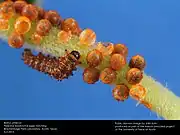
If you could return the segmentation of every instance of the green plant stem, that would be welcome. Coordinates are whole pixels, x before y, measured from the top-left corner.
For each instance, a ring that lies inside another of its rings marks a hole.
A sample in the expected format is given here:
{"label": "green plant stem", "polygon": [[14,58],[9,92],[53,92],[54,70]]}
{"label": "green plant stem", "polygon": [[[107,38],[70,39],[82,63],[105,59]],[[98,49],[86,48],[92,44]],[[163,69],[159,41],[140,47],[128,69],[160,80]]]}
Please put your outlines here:
{"label": "green plant stem", "polygon": [[[144,100],[153,105],[151,110],[155,112],[160,116],[167,120],[180,120],[180,98],[178,97],[172,92],[158,82],[153,79],[149,76],[147,76],[144,72],[144,76],[142,82],[141,81],[142,86],[144,86],[147,91],[147,93]],[[94,46],[89,47],[85,45],[79,44],[79,40],[78,37],[74,36],[71,39],[68,43],[63,43],[58,41],[57,39],[57,35],[59,31],[60,30],[55,27],[53,27],[48,35],[44,37],[42,42],[41,45],[37,45],[33,44],[30,38],[32,33],[35,31],[36,22],[33,22],[33,24],[31,30],[25,36],[25,40],[27,44],[27,45],[24,47],[29,48],[59,57],[60,56],[64,55],[66,49],[70,51],[75,50],[79,51],[81,54],[81,59],[82,65],[81,63],[80,67],[85,68],[88,66],[86,62],[86,56],[89,51],[95,48]],[[125,83],[130,89],[131,85],[126,81],[125,76],[125,72],[129,69],[128,65],[125,65],[123,69],[119,71],[117,71],[117,78],[114,84]],[[13,27],[14,21],[17,17],[10,19],[9,23],[10,27],[8,31],[1,32],[1,38],[7,38],[14,28]],[[109,60],[110,56],[105,56],[101,64],[97,67],[101,70],[109,66]]]}

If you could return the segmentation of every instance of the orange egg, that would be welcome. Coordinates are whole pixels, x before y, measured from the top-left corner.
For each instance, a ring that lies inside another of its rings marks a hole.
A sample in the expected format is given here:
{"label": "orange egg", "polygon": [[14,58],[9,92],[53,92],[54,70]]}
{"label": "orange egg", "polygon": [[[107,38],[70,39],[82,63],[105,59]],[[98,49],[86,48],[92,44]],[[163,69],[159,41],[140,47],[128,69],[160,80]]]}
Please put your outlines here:
{"label": "orange egg", "polygon": [[4,1],[6,2],[2,2],[0,5],[0,18],[3,19],[7,19],[7,20],[11,18],[15,13],[15,8],[14,10],[13,2],[11,1]]}
{"label": "orange egg", "polygon": [[10,47],[15,48],[21,48],[22,47],[24,43],[24,39],[23,36],[15,32],[13,32],[8,38],[8,43]]}
{"label": "orange egg", "polygon": [[38,14],[38,18],[39,20],[44,19],[45,14],[45,10],[42,8],[37,6]]}
{"label": "orange egg", "polygon": [[103,54],[106,55],[111,55],[112,54],[114,50],[114,46],[113,43],[108,43]]}
{"label": "orange egg", "polygon": [[9,26],[8,20],[4,19],[0,19],[0,30],[6,30],[10,27]]}
{"label": "orange egg", "polygon": [[110,64],[112,69],[116,70],[120,70],[124,65],[125,67],[126,61],[126,59],[123,55],[119,54],[113,54],[110,59]]}
{"label": "orange egg", "polygon": [[140,55],[136,55],[132,57],[129,63],[129,67],[132,68],[137,68],[141,70],[143,70],[145,68],[146,64],[145,59]]}
{"label": "orange egg", "polygon": [[33,33],[31,37],[32,42],[37,45],[41,45],[40,44],[42,40],[42,36],[38,35],[40,34],[34,33]]}
{"label": "orange egg", "polygon": [[117,53],[121,54],[126,57],[127,57],[128,53],[128,48],[123,44],[117,44],[115,45],[114,46],[114,52],[112,53]]}
{"label": "orange egg", "polygon": [[129,96],[129,89],[126,85],[122,84],[118,85],[116,85],[112,92],[113,94],[114,99],[116,99],[118,101],[122,101],[126,100]]}
{"label": "orange egg", "polygon": [[62,30],[63,30],[67,32],[69,32],[69,30],[72,34],[77,35],[79,35],[80,31],[79,25],[78,24],[76,20],[72,18],[69,18],[65,19],[62,23],[62,28],[61,26]]}
{"label": "orange egg", "polygon": [[84,30],[80,33],[80,34],[79,38],[80,44],[90,46],[94,44],[96,40],[96,35],[94,31],[90,29],[86,29]]}
{"label": "orange egg", "polygon": [[140,70],[136,68],[132,68],[130,69],[129,69],[126,75],[126,79],[129,84],[136,84],[140,83],[141,79],[142,81],[143,76],[143,72]]}
{"label": "orange egg", "polygon": [[87,67],[89,68],[85,68],[83,74],[83,78],[84,82],[89,83],[87,84],[92,84],[96,83],[99,79],[99,76],[100,72],[97,68]]}
{"label": "orange egg", "polygon": [[101,52],[95,49],[91,51],[87,54],[87,55],[86,59],[87,63],[90,67],[96,67],[101,63],[103,59],[102,54]]}
{"label": "orange egg", "polygon": [[130,96],[136,100],[141,101],[145,98],[147,91],[146,90],[142,85],[138,84],[136,85],[132,85],[131,89],[130,87],[130,93],[129,91]]}
{"label": "orange egg", "polygon": [[36,30],[36,31],[39,35],[44,36],[48,34],[51,29],[52,26],[50,22],[46,19],[42,19],[37,23]]}
{"label": "orange egg", "polygon": [[32,21],[36,20],[38,16],[38,12],[37,8],[33,5],[32,4],[28,4],[24,6],[21,13],[22,15],[27,17],[28,18]]}
{"label": "orange egg", "polygon": [[13,6],[14,6],[15,9],[17,13],[21,13],[24,6],[28,4],[27,3],[26,1],[15,1]]}
{"label": "orange egg", "polygon": [[65,43],[69,41],[71,37],[71,34],[65,31],[61,30],[58,34],[58,39],[60,42],[64,42]]}
{"label": "orange egg", "polygon": [[15,31],[20,34],[24,34],[28,32],[29,31],[31,27],[31,23],[30,19],[24,16],[21,16],[17,18],[14,25]]}
{"label": "orange egg", "polygon": [[50,11],[45,12],[44,19],[46,19],[50,21],[52,25],[60,25],[61,21],[61,17],[60,16],[57,12],[53,10],[48,10]]}
{"label": "orange egg", "polygon": [[105,84],[112,84],[116,79],[116,72],[110,68],[105,68],[102,72],[101,70],[100,76],[100,80]]}

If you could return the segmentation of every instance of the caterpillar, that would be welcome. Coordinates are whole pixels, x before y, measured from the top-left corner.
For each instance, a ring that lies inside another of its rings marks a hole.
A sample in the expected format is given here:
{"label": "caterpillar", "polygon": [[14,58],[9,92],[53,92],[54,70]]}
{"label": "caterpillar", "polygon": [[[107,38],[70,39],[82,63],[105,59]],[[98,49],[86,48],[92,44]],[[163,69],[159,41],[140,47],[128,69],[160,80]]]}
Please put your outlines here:
{"label": "caterpillar", "polygon": [[38,70],[36,71],[42,72],[49,75],[51,77],[57,80],[57,81],[61,81],[64,79],[68,79],[68,77],[73,75],[73,71],[74,71],[77,69],[76,66],[81,63],[80,62],[79,60],[80,58],[80,53],[77,51],[72,51],[69,53],[66,49],[65,51],[65,55],[61,57],[57,58],[58,57],[53,57],[49,55],[46,56],[40,52],[36,55],[33,54],[30,49],[24,49],[24,51],[22,54],[22,59],[26,65],[27,65],[33,69]]}

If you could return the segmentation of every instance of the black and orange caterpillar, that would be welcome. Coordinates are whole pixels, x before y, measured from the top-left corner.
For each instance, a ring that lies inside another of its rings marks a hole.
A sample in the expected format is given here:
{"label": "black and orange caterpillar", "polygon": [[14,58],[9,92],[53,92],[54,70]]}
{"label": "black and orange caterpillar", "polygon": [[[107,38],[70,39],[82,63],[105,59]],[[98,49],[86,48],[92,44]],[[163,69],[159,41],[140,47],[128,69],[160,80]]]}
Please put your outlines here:
{"label": "black and orange caterpillar", "polygon": [[59,81],[63,81],[61,80],[66,79],[71,75],[73,75],[73,71],[77,69],[76,66],[81,63],[79,61],[80,57],[80,53],[77,51],[72,51],[69,53],[66,49],[65,52],[66,54],[63,56],[58,58],[54,57],[52,57],[49,55],[46,56],[40,52],[36,55],[33,54],[30,49],[24,49],[24,51],[22,54],[22,60],[24,61],[24,65],[25,64],[32,68],[49,75],[50,76],[55,79]]}

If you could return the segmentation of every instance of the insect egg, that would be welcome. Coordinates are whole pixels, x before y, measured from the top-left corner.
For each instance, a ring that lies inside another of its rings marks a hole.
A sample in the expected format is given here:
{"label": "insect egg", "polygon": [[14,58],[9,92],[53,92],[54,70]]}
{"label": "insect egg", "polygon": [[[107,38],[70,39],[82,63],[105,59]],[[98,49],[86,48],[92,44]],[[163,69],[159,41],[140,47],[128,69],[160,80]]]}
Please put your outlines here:
{"label": "insect egg", "polygon": [[34,5],[30,4],[28,4],[24,6],[21,13],[22,15],[27,17],[28,18],[32,21],[37,19],[38,15],[38,13],[37,9]]}
{"label": "insect egg", "polygon": [[87,67],[89,68],[85,68],[83,74],[83,78],[84,82],[89,83],[87,84],[92,84],[96,83],[99,79],[99,76],[100,72],[97,68]]}
{"label": "insect egg", "polygon": [[38,14],[38,18],[39,20],[44,19],[45,14],[45,10],[42,8],[37,6]]}
{"label": "insect egg", "polygon": [[10,27],[9,26],[8,20],[4,19],[0,19],[0,30],[6,30]]}
{"label": "insect egg", "polygon": [[15,9],[17,13],[21,13],[24,6],[28,4],[27,3],[26,1],[15,1],[13,6],[14,6]]}
{"label": "insect egg", "polygon": [[126,57],[128,54],[128,48],[123,44],[118,44],[114,45],[114,52],[112,53],[116,53],[121,54]]}
{"label": "insect egg", "polygon": [[14,26],[16,32],[20,34],[24,34],[28,32],[30,30],[31,26],[31,21],[29,20],[30,19],[24,16],[21,16],[17,18],[15,23]]}
{"label": "insect egg", "polygon": [[48,10],[50,11],[45,12],[45,14],[44,18],[48,20],[53,24],[51,25],[60,25],[61,21],[61,17],[60,16],[57,12],[53,10]]}
{"label": "insect egg", "polygon": [[42,19],[37,23],[36,30],[36,31],[39,35],[44,36],[48,34],[52,26],[50,22],[46,19]]}
{"label": "insect egg", "polygon": [[130,87],[130,92],[129,93],[131,97],[139,101],[141,101],[145,98],[146,94],[146,90],[142,85],[138,84],[139,85],[132,85],[131,89]]}
{"label": "insect egg", "polygon": [[129,95],[129,89],[126,85],[122,84],[118,85],[116,85],[112,92],[113,92],[113,97],[118,101],[123,101],[127,99]]}
{"label": "insect egg", "polygon": [[90,46],[94,44],[96,40],[96,35],[94,31],[90,29],[86,29],[84,30],[80,33],[80,34],[79,38],[80,44]]}
{"label": "insect egg", "polygon": [[129,70],[128,71],[126,75],[126,80],[127,80],[129,84],[136,84],[140,83],[141,79],[142,81],[143,76],[143,72],[136,68],[132,68]]}
{"label": "insect egg", "polygon": [[101,70],[100,77],[100,79],[103,83],[108,84],[110,84],[114,82],[116,78],[116,73],[113,69],[109,68],[105,68],[102,72]]}
{"label": "insect egg", "polygon": [[114,45],[112,43],[108,43],[105,48],[105,50],[103,54],[106,55],[111,55],[113,53],[114,49]]}
{"label": "insect egg", "polygon": [[129,67],[132,68],[137,68],[141,70],[143,70],[144,69],[146,64],[145,60],[142,56],[138,55],[136,55],[132,57],[129,63]]}
{"label": "insect egg", "polygon": [[89,66],[92,67],[96,67],[102,62],[103,56],[102,58],[102,53],[99,51],[95,49],[91,51],[87,54],[86,60]]}
{"label": "insect egg", "polygon": [[32,34],[31,39],[34,44],[39,45],[40,44],[42,40],[42,36],[41,36],[35,32],[35,33]]}
{"label": "insect egg", "polygon": [[58,35],[58,39],[60,42],[64,42],[64,43],[68,42],[71,37],[71,34],[65,31],[62,30],[58,33],[57,37]]}
{"label": "insect egg", "polygon": [[0,18],[2,19],[6,19],[7,20],[11,18],[15,13],[15,10],[13,6],[13,2],[11,1],[7,1],[0,3]]}
{"label": "insect egg", "polygon": [[72,18],[68,18],[64,20],[62,24],[62,30],[67,31],[65,32],[69,32],[69,31],[73,34],[78,35],[80,31],[79,25],[78,24],[76,20]]}
{"label": "insect egg", "polygon": [[120,70],[126,63],[126,59],[123,55],[119,54],[113,54],[110,59],[110,64],[112,69],[116,70]]}
{"label": "insect egg", "polygon": [[15,32],[11,34],[8,39],[8,43],[10,47],[15,48],[21,48],[22,47],[24,43],[24,39],[23,36]]}

